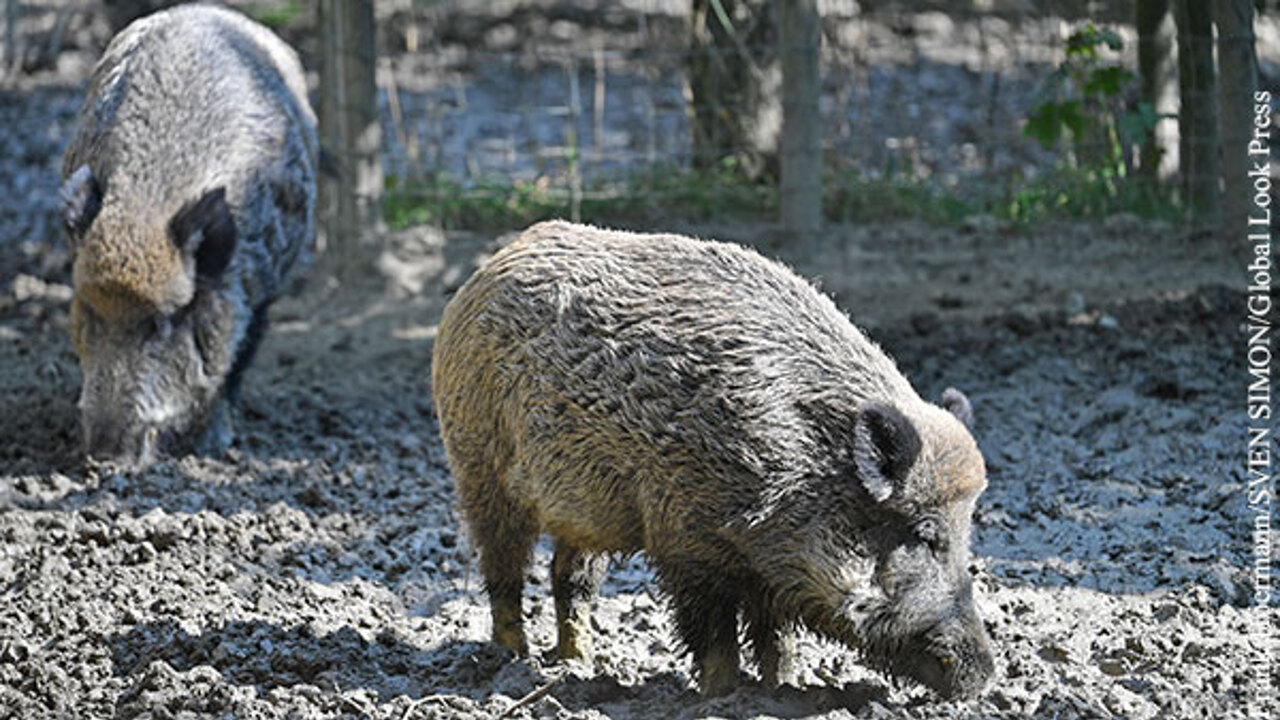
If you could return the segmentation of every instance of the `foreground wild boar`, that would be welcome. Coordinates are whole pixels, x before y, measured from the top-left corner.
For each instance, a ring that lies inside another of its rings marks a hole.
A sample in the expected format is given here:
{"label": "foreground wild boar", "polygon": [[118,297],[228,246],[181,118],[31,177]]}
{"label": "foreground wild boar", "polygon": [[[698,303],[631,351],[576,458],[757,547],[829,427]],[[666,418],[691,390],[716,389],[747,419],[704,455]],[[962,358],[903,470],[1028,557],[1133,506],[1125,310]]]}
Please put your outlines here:
{"label": "foreground wild boar", "polygon": [[534,539],[543,530],[556,540],[552,572],[560,656],[577,658],[590,653],[588,605],[599,584],[603,554],[645,550],[671,602],[679,635],[706,694],[721,694],[739,681],[738,615],[766,683],[777,684],[792,676],[792,632],[801,626],[854,647],[868,665],[921,682],[946,698],[979,693],[994,670],[987,635],[975,612],[967,566],[971,514],[986,481],[983,460],[966,426],[971,411],[962,394],[948,389],[941,408],[923,401],[880,349],[861,334],[830,300],[786,268],[738,246],[667,235],[637,235],[557,222],[535,225],[476,272],[447,306],[438,329],[432,373],[437,413],[464,515],[480,554],[497,642],[524,653],[520,595]]}
{"label": "foreground wild boar", "polygon": [[134,464],[147,463],[157,452],[222,451],[232,439],[228,403],[264,329],[268,306],[309,255],[313,241],[317,151],[315,118],[307,102],[303,72],[294,52],[265,28],[231,11],[190,5],[138,20],[114,38],[95,70],[75,135],[63,160],[65,225],[74,253],[71,329],[83,376],[80,405],[85,447],[92,456]]}

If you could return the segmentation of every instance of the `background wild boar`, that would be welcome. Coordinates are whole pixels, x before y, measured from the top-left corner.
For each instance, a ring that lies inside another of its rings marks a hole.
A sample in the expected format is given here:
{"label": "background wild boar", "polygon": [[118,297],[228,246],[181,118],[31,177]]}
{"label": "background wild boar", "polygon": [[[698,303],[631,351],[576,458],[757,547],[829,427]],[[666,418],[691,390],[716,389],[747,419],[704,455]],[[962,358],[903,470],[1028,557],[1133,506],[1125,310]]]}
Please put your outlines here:
{"label": "background wild boar", "polygon": [[480,553],[497,643],[525,652],[520,596],[533,540],[543,530],[556,540],[552,573],[561,657],[589,654],[588,604],[600,582],[601,554],[646,551],[670,600],[677,628],[705,693],[723,693],[739,680],[738,615],[766,683],[784,682],[792,674],[791,634],[799,625],[854,647],[871,666],[919,681],[946,697],[973,695],[994,672],[987,636],[974,608],[967,565],[971,514],[986,481],[983,459],[965,425],[971,412],[962,394],[949,389],[940,408],[922,400],[883,352],[860,333],[830,300],[783,266],[738,246],[667,235],[636,235],[556,222],[535,225],[471,276],[445,309],[434,350],[433,385],[440,426],[464,515]]}
{"label": "background wild boar", "polygon": [[313,246],[317,154],[316,121],[307,101],[303,72],[295,53],[267,29],[231,11],[188,5],[139,19],[114,38],[94,71],[76,134],[65,153],[63,197],[66,227],[74,252],[71,330],[83,375],[80,405],[84,442],[91,456],[144,464],[158,451],[222,451],[232,439],[228,405],[266,323],[267,309]]}

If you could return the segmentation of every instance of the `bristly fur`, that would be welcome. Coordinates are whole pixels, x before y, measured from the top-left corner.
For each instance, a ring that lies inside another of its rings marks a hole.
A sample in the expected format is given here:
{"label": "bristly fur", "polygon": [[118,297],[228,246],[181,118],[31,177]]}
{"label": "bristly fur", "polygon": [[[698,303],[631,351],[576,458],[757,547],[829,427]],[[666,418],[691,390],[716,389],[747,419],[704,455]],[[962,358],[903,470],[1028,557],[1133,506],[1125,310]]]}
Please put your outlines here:
{"label": "bristly fur", "polygon": [[269,30],[235,12],[210,6],[187,5],[139,19],[114,37],[93,73],[76,134],[63,157],[64,209],[74,251],[72,333],[82,365],[81,422],[88,451],[128,462],[144,462],[154,449],[147,438],[173,438],[173,449],[221,450],[231,438],[225,396],[251,352],[263,311],[305,264],[313,246],[318,148],[315,117],[307,102],[305,76],[295,53]]}
{"label": "bristly fur", "polygon": [[[986,479],[976,444],[956,416],[921,399],[887,356],[824,295],[785,267],[741,246],[669,235],[639,235],[553,221],[531,227],[466,281],[443,313],[434,350],[432,381],[441,432],[489,592],[497,641],[521,651],[526,645],[518,600],[535,535],[547,531],[562,545],[587,553],[646,551],[670,604],[678,633],[705,693],[722,692],[738,681],[739,617],[767,682],[784,682],[790,672],[789,635],[801,625],[865,651],[876,665],[902,672],[909,659],[886,651],[920,645],[922,637],[964,609],[969,516]],[[987,677],[980,666],[957,680],[939,679],[931,685],[941,692],[968,691]],[[967,620],[947,640],[985,650],[985,631]],[[915,533],[915,524],[927,519],[950,545],[932,550]],[[553,588],[573,581],[553,572]]]}

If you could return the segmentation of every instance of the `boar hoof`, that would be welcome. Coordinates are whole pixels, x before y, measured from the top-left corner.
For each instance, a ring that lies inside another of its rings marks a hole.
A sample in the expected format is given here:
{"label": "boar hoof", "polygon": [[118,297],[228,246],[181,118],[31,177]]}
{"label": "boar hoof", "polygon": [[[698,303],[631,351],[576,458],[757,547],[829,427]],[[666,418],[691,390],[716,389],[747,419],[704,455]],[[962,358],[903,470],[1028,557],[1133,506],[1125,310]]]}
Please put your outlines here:
{"label": "boar hoof", "polygon": [[793,635],[787,633],[777,638],[775,646],[770,648],[764,653],[760,663],[763,684],[770,689],[776,689],[785,684],[797,684],[797,673],[795,665],[795,640]]}
{"label": "boar hoof", "polygon": [[523,627],[523,621],[520,608],[518,603],[512,608],[505,603],[491,602],[491,610],[493,622],[493,630],[492,641],[513,651],[517,654],[523,656],[528,654],[528,646]]}
{"label": "boar hoof", "polygon": [[217,400],[212,410],[212,416],[210,424],[198,449],[203,454],[216,457],[225,454],[230,447],[235,437],[229,402],[224,398]]}
{"label": "boar hoof", "polygon": [[741,682],[736,646],[735,647],[712,648],[700,663],[699,684],[700,692],[703,697],[715,697],[727,694],[735,689]]}
{"label": "boar hoof", "polygon": [[508,625],[504,627],[495,627],[493,635],[493,641],[498,644],[522,656],[527,655],[528,651],[528,645],[522,628]]}
{"label": "boar hoof", "polygon": [[589,660],[594,652],[589,618],[581,617],[561,624],[558,630],[557,657],[562,661],[579,660]]}
{"label": "boar hoof", "polygon": [[592,632],[590,614],[590,600],[596,596],[601,579],[607,567],[607,560],[603,557],[582,552],[580,548],[565,539],[557,538],[552,565],[552,583],[557,625],[557,655],[560,660],[589,660],[592,655]]}

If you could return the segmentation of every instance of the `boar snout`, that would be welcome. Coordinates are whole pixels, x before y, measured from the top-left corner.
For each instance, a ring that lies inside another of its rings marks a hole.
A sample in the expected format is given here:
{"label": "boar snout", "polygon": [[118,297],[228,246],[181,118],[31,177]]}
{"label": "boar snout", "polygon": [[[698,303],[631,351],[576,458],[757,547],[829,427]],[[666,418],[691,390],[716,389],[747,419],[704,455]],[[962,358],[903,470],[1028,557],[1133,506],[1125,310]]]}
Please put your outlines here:
{"label": "boar snout", "polygon": [[995,671],[994,660],[985,628],[970,605],[959,609],[957,614],[932,628],[921,639],[921,652],[914,658],[903,658],[908,663],[903,672],[932,690],[945,699],[964,699],[976,697],[986,688]]}
{"label": "boar snout", "polygon": [[95,417],[84,417],[82,430],[84,446],[87,455],[95,460],[132,468],[142,467],[154,461],[159,450],[165,445],[172,434],[155,425],[122,421],[119,417],[106,415]]}
{"label": "boar snout", "polygon": [[988,634],[974,607],[970,583],[965,577],[953,592],[939,592],[920,587],[895,600],[884,598],[874,604],[862,627],[862,647],[870,664],[896,678],[908,678],[922,684],[944,699],[970,699],[982,694],[995,673],[995,663]]}

